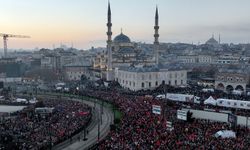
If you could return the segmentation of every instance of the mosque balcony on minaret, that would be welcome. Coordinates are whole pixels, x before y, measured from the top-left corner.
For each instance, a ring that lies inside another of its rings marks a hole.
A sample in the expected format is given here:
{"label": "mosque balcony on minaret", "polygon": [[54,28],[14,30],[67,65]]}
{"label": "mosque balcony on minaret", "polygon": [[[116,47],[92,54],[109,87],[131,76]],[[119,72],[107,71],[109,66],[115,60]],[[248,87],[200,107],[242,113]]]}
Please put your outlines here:
{"label": "mosque balcony on minaret", "polygon": [[154,37],[158,38],[159,36],[159,34],[154,34]]}
{"label": "mosque balcony on minaret", "polygon": [[111,27],[112,25],[111,21],[110,23],[109,21],[107,24],[108,27]]}
{"label": "mosque balcony on minaret", "polygon": [[154,26],[154,29],[157,30],[159,29],[159,26]]}

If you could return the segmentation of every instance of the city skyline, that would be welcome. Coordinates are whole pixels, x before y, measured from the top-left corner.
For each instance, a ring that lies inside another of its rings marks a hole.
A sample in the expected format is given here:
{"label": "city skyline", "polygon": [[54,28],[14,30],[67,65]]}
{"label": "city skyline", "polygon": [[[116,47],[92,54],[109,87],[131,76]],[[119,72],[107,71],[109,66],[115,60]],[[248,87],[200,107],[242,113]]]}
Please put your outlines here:
{"label": "city skyline", "polygon": [[[220,33],[222,43],[249,43],[250,27],[250,11],[248,8],[250,2],[246,0],[237,1],[233,0],[223,0],[219,1],[213,0],[208,1],[202,0],[191,0],[187,1],[175,0],[151,0],[147,1],[139,0],[135,2],[131,0],[123,1],[125,0],[110,0],[112,15],[112,24],[113,38],[120,33],[123,28],[123,33],[130,37],[132,41],[139,42],[153,43],[154,25],[154,16],[156,4],[159,10],[160,42],[180,42],[197,44],[198,42],[203,43],[214,34],[217,40]],[[106,47],[106,39],[107,7],[108,1],[92,0],[94,1],[86,1],[73,0],[75,1],[60,0],[48,1],[50,0],[37,1],[23,0],[25,1],[10,0],[0,2],[4,6],[0,11],[0,15],[1,19],[0,24],[1,33],[18,34],[29,35],[32,39],[8,39],[8,49],[17,49],[22,48],[26,49],[43,48],[49,48],[58,47],[61,43],[81,49],[88,49],[92,46],[99,47]],[[4,47],[1,40],[0,48]]]}

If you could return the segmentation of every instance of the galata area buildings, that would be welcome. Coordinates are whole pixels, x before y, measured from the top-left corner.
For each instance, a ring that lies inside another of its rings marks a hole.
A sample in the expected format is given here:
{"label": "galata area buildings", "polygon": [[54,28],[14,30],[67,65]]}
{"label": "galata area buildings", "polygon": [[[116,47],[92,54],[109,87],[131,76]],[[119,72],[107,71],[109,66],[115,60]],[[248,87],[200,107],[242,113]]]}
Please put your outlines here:
{"label": "galata area buildings", "polygon": [[156,7],[155,17],[154,34],[154,42],[153,55],[149,57],[138,47],[136,43],[131,42],[130,38],[122,32],[112,40],[112,32],[111,11],[110,4],[108,4],[107,23],[107,50],[97,55],[94,60],[94,70],[96,76],[107,81],[116,81],[123,87],[135,91],[142,90],[153,89],[163,84],[168,84],[173,86],[177,86],[186,85],[187,81],[187,71],[179,66],[175,65],[171,66],[165,66],[159,62],[159,21],[158,8]]}

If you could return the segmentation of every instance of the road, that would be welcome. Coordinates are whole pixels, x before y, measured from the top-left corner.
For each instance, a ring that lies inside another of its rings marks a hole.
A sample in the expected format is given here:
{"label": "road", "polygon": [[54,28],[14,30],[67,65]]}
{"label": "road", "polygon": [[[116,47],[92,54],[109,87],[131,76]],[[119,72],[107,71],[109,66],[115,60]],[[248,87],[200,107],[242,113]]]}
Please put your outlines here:
{"label": "road", "polygon": [[[86,136],[87,140],[85,142],[83,139],[83,135],[84,133],[82,132],[72,138],[72,140],[68,140],[60,144],[53,147],[52,149],[55,150],[80,150],[87,149],[91,146],[98,142],[98,118],[100,118],[100,129],[99,140],[103,139],[108,133],[110,129],[110,126],[113,122],[113,113],[111,109],[104,107],[103,108],[103,113],[101,113],[101,105],[97,103],[95,104],[94,102],[85,100],[73,99],[74,100],[80,101],[92,107],[93,109],[93,115],[92,120],[89,126],[87,127],[88,133]],[[81,139],[79,141],[79,137],[80,135]],[[99,115],[100,117],[97,116]]]}

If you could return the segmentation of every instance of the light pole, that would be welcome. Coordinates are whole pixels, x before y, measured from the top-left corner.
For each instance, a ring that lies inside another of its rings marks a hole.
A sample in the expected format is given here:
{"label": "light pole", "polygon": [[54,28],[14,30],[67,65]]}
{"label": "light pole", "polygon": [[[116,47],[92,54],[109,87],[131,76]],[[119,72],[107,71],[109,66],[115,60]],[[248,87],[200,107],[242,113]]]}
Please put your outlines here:
{"label": "light pole", "polygon": [[113,118],[114,116],[113,120],[113,124],[115,124],[115,109],[114,102],[112,106],[113,106]]}
{"label": "light pole", "polygon": [[102,125],[102,120],[103,108],[103,101],[102,99],[102,104],[100,106],[100,122]]}
{"label": "light pole", "polygon": [[87,140],[86,135],[86,123],[84,126],[84,134],[83,141],[86,141]]}
{"label": "light pole", "polygon": [[94,110],[96,107],[96,101],[98,100],[94,99]]}
{"label": "light pole", "polygon": [[98,143],[100,139],[100,111],[98,111]]}
{"label": "light pole", "polygon": [[166,110],[169,111],[169,108],[166,107],[168,107],[168,103],[166,102],[168,102],[167,97],[167,92],[166,85],[164,85],[164,91],[165,99],[163,103],[163,121],[165,121],[166,114],[165,116],[166,111],[165,113]]}
{"label": "light pole", "polygon": [[104,101],[102,99],[101,108],[101,114],[103,114],[103,109]]}

